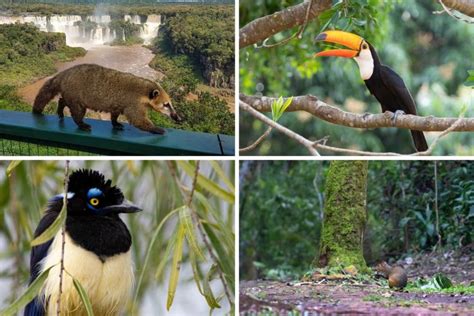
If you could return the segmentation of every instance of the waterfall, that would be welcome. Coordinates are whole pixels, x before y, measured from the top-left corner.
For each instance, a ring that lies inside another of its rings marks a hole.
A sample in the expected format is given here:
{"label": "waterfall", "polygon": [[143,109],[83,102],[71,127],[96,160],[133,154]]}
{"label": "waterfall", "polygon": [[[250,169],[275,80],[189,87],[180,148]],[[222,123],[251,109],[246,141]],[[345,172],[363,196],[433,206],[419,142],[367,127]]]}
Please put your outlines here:
{"label": "waterfall", "polygon": [[161,24],[161,16],[157,15],[149,15],[147,18],[146,22],[145,22],[141,31],[140,37],[144,39],[144,44],[150,44],[153,38],[157,36],[160,24]]}
{"label": "waterfall", "polygon": [[[23,23],[32,23],[42,31],[47,32],[60,32],[66,34],[66,43],[70,46],[81,46],[86,47],[92,45],[101,45],[112,41],[117,38],[116,32],[111,30],[108,25],[111,21],[111,15],[91,15],[84,18],[78,15],[53,15],[49,17],[43,16],[0,16],[0,24]],[[141,25],[140,36],[144,41],[144,44],[150,44],[153,38],[157,36],[161,20],[161,15],[150,15],[146,18],[146,22],[142,23],[141,19],[139,15],[125,15],[123,19],[137,25]],[[94,29],[86,29],[83,23],[81,26],[79,22],[86,22],[89,21],[98,24]],[[125,35],[122,31],[121,38],[125,41]]]}

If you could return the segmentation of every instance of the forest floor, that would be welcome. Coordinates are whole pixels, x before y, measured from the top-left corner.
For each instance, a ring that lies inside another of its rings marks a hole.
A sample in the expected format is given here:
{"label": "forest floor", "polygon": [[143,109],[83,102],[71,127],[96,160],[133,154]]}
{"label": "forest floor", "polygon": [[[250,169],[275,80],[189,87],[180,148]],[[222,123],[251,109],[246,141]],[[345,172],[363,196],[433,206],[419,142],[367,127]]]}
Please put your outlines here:
{"label": "forest floor", "polygon": [[[362,314],[379,315],[474,315],[474,295],[461,292],[455,293],[428,293],[420,291],[396,291],[389,289],[385,280],[369,282],[356,282],[348,280],[308,282],[293,281],[291,282],[256,280],[252,281],[240,281],[240,315],[309,315],[341,314],[348,315]],[[425,254],[414,256],[414,264],[406,268],[409,274],[409,283],[420,277],[430,277],[439,272],[451,279],[454,284],[467,286],[474,281],[474,264],[472,247],[463,251]]]}

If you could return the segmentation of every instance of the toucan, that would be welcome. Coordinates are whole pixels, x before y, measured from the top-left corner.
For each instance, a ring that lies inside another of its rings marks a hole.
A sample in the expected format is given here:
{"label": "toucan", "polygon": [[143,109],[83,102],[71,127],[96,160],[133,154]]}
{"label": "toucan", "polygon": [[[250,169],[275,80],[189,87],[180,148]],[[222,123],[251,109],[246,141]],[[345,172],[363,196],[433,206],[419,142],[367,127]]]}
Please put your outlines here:
{"label": "toucan", "polygon": [[[60,315],[88,315],[73,283],[73,278],[77,280],[85,290],[91,302],[95,315],[117,315],[121,313],[132,289],[134,278],[130,248],[132,243],[131,235],[125,224],[119,217],[119,213],[132,213],[141,211],[141,209],[127,201],[119,188],[111,185],[111,180],[105,180],[104,175],[95,170],[84,169],[73,172],[69,177],[67,199],[67,211],[65,227],[64,262],[64,271],[62,275],[62,288],[60,304]],[[30,260],[30,284],[44,271],[51,267],[47,278],[39,294],[25,307],[24,316],[57,315],[57,303],[59,295],[60,271],[60,262],[62,250],[62,235],[60,230],[51,240],[32,248]],[[57,218],[62,208],[64,193],[50,199],[46,210],[35,232],[35,238],[43,233]]]}
{"label": "toucan", "polygon": [[[320,52],[314,56],[334,56],[348,58],[354,58],[358,65],[362,79],[364,80],[366,86],[371,93],[378,100],[381,105],[383,112],[389,111],[395,113],[394,120],[402,110],[405,114],[417,115],[415,102],[401,77],[396,72],[386,65],[381,64],[380,60],[373,46],[363,38],[355,34],[334,30],[323,32],[316,36],[315,40],[339,44],[351,49],[333,49]],[[424,151],[428,149],[426,140],[422,131],[417,131],[411,130],[411,134],[417,151]]]}

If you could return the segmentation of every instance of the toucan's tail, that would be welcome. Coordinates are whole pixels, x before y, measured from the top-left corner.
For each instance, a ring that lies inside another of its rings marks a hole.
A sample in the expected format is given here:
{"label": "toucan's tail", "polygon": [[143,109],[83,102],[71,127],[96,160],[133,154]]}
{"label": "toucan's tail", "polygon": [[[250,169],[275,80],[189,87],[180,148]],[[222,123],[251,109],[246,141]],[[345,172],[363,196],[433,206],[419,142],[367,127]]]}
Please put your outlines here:
{"label": "toucan's tail", "polygon": [[422,131],[415,131],[411,130],[411,133],[416,149],[418,152],[425,151],[428,149],[428,145],[424,135]]}
{"label": "toucan's tail", "polygon": [[60,81],[57,76],[47,80],[40,90],[38,94],[35,99],[33,107],[33,113],[41,114],[46,106],[50,100],[54,98],[60,91],[60,84],[59,86]]}

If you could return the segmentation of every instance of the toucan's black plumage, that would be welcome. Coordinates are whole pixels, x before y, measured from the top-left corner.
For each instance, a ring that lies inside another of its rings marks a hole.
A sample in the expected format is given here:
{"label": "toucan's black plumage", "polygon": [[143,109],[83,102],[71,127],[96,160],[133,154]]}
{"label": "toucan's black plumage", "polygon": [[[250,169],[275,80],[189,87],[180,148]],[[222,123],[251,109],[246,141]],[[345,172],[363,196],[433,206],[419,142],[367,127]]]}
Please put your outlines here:
{"label": "toucan's black plumage", "polygon": [[[133,281],[133,277],[129,251],[132,243],[131,236],[126,226],[119,217],[118,213],[128,213],[140,211],[138,207],[126,202],[120,189],[111,185],[111,180],[105,180],[103,175],[96,171],[83,169],[75,172],[69,177],[68,196],[68,207],[66,221],[65,269],[75,277],[88,290],[93,294],[90,299],[97,314],[105,313],[110,314],[119,313],[118,309],[125,303],[117,301],[120,296],[126,295]],[[30,283],[34,281],[43,270],[56,263],[61,243],[57,241],[58,235],[44,244],[33,247],[30,260]],[[56,285],[58,272],[53,268],[50,272],[41,296],[37,297],[26,306],[24,316],[41,316],[52,313],[55,308],[47,307],[52,296],[57,295]],[[57,195],[50,200],[46,211],[35,232],[35,238],[43,233],[54,221],[60,213],[63,202],[63,195]],[[67,282],[68,275],[64,275],[63,294],[71,299],[63,301],[66,310],[73,309],[80,313],[82,307],[73,299],[75,289],[71,288],[73,282]],[[114,277],[122,275],[124,280]],[[115,279],[115,284],[109,284]]]}
{"label": "toucan's black plumage", "polygon": [[[334,56],[348,58],[353,58],[358,64],[361,76],[372,95],[374,95],[381,105],[383,112],[387,111],[394,112],[396,119],[397,111],[402,111],[407,114],[417,115],[415,103],[409,91],[400,76],[388,66],[382,65],[376,52],[373,46],[358,35],[342,31],[332,30],[321,33],[316,37],[316,41],[325,41],[343,45],[351,49],[335,49],[323,51],[316,54],[316,56]],[[425,138],[423,132],[411,130],[411,134],[417,151],[426,151],[428,146]]]}
{"label": "toucan's black plumage", "polygon": [[[407,114],[417,115],[416,106],[414,101],[402,78],[393,70],[389,67],[381,64],[377,54],[374,48],[371,44],[368,44],[374,61],[374,67],[372,76],[368,79],[364,81],[371,94],[374,95],[381,105],[383,112],[388,111],[393,112],[402,111]],[[426,151],[428,147],[424,134],[420,131],[413,131],[412,129],[411,133],[417,151]]]}

